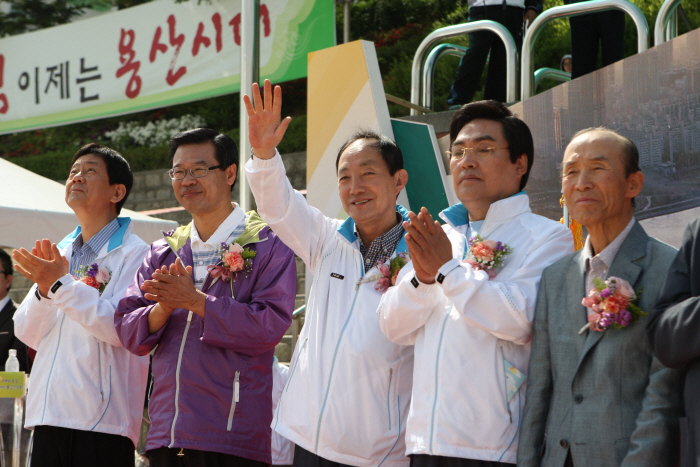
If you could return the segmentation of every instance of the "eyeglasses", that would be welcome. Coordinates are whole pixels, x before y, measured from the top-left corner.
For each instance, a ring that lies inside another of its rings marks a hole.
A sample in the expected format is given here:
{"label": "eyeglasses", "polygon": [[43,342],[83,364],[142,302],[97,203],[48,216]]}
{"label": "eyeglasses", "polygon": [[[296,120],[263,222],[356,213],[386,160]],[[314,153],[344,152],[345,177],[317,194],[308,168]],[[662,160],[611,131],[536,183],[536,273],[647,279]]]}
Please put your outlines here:
{"label": "eyeglasses", "polygon": [[[221,165],[209,167],[194,167],[189,169],[189,172],[193,178],[201,178],[206,176],[210,170],[219,169],[223,169]],[[187,171],[184,169],[177,168],[175,169],[171,169],[167,172],[172,180],[180,180],[185,178]]]}
{"label": "eyeglasses", "polygon": [[450,158],[451,160],[456,161],[463,159],[468,152],[472,155],[474,155],[480,158],[484,158],[489,156],[495,151],[501,149],[507,149],[509,148],[486,147],[473,148],[463,147],[453,148],[453,151],[446,151],[446,153]]}

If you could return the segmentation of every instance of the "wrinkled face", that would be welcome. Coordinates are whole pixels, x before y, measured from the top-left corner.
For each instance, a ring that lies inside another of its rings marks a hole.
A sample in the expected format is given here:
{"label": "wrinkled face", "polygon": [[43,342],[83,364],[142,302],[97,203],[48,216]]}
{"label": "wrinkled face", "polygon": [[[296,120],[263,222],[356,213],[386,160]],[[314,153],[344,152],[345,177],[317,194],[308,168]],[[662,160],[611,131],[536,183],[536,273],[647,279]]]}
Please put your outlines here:
{"label": "wrinkled face", "polygon": [[[496,121],[481,119],[475,119],[464,126],[456,137],[451,149],[453,156],[450,160],[450,166],[454,188],[458,198],[468,209],[478,207],[487,209],[492,203],[510,196],[518,192],[521,178],[527,171],[527,155],[522,155],[515,164],[511,162],[508,144],[504,136],[501,123]],[[464,148],[473,148],[460,159],[456,159],[454,155]],[[485,148],[497,148],[488,152]]]}
{"label": "wrinkled face", "polygon": [[641,172],[625,177],[625,158],[622,148],[622,140],[617,136],[607,132],[591,131],[577,137],[567,147],[564,155],[562,187],[569,213],[576,221],[585,226],[590,226],[604,223],[609,220],[623,217],[625,212],[631,208],[631,199],[642,190],[643,178],[638,182]]}
{"label": "wrinkled face", "polygon": [[115,206],[124,196],[117,194],[117,187],[123,187],[123,185],[110,185],[106,164],[101,157],[91,154],[87,154],[77,159],[71,168],[66,184],[65,201],[73,210],[85,208],[107,208],[112,202]]}
{"label": "wrinkled face", "polygon": [[371,140],[361,139],[349,145],[340,156],[338,167],[338,187],[341,200],[344,210],[355,222],[359,226],[367,225],[375,221],[381,222],[389,216],[395,216],[396,208],[396,198],[405,184],[401,179],[402,170],[397,171],[394,175],[390,174],[388,167],[381,154],[378,150],[370,146]]}
{"label": "wrinkled face", "polygon": [[190,172],[191,168],[201,167],[206,168],[220,165],[215,157],[216,149],[213,143],[207,142],[203,143],[180,145],[173,156],[173,169],[181,169],[185,171],[185,178],[172,181],[176,198],[183,207],[193,215],[200,215],[215,212],[230,205],[230,188],[235,181],[237,173],[236,165],[229,166],[226,170],[216,169],[209,170],[206,176],[199,178],[194,178]]}

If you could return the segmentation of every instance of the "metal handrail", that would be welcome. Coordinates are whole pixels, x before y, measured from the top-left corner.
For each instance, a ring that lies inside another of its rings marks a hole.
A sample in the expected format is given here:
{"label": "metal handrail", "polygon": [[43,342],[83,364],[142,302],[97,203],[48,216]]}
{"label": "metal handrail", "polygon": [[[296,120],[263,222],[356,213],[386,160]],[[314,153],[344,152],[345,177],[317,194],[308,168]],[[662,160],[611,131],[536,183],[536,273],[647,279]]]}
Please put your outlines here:
{"label": "metal handrail", "polygon": [[307,305],[303,305],[297,309],[293,313],[292,318],[292,351],[294,350],[298,338],[299,330],[298,325],[300,316],[305,312],[306,306]]}
{"label": "metal handrail", "polygon": [[654,30],[654,46],[657,46],[675,37],[667,37],[671,31],[672,28],[667,28],[667,25],[671,19],[672,15],[676,13],[678,5],[680,4],[682,0],[665,0],[660,8],[655,21]]}
{"label": "metal handrail", "polygon": [[547,78],[555,80],[561,83],[571,81],[571,73],[551,68],[544,67],[537,70],[534,74],[534,90],[537,90],[539,84],[542,80]]}
{"label": "metal handrail", "polygon": [[465,47],[453,44],[441,44],[431,50],[427,57],[423,68],[421,84],[422,93],[421,105],[426,108],[433,109],[433,83],[436,66],[438,61],[442,56],[449,55],[461,58],[469,50]]}
{"label": "metal handrail", "polygon": [[[506,99],[509,103],[517,100],[517,73],[516,69],[517,59],[517,49],[512,36],[505,26],[489,19],[445,27],[435,30],[422,41],[415,54],[412,65],[411,84],[411,103],[420,105],[421,99],[421,79],[425,58],[431,49],[440,41],[450,37],[458,36],[477,31],[488,31],[496,34],[504,42],[507,66],[506,71]],[[416,110],[411,110],[411,115],[417,115]],[[598,0],[602,2],[611,0]],[[427,93],[427,88],[422,91]]]}
{"label": "metal handrail", "polygon": [[533,92],[532,84],[534,68],[533,45],[544,26],[553,19],[577,16],[597,12],[611,10],[621,10],[631,17],[636,26],[638,35],[638,53],[648,50],[649,30],[646,19],[640,9],[635,5],[625,0],[592,0],[584,2],[550,8],[538,16],[524,34],[522,48],[521,81],[521,97],[523,101],[531,96]]}

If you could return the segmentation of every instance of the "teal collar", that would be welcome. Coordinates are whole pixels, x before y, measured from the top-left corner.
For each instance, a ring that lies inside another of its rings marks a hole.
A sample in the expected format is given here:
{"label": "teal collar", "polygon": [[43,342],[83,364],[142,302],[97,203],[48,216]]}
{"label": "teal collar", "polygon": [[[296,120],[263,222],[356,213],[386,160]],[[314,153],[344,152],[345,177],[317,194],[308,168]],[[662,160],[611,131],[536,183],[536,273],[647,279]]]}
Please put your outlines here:
{"label": "teal collar", "polygon": [[[449,221],[452,225],[456,227],[469,224],[469,217],[468,212],[465,206],[461,202],[446,209],[441,212],[441,217]],[[511,196],[512,197],[526,194],[526,190],[523,190]]]}
{"label": "teal collar", "polygon": [[[108,252],[110,252],[123,244],[123,241],[131,221],[130,217],[117,217],[120,227],[110,238],[108,245]],[[81,227],[79,224],[76,229],[65,237],[57,246],[61,249],[65,249],[69,245],[81,234]]]}
{"label": "teal collar", "polygon": [[[355,224],[352,218],[348,217],[340,226],[337,230],[349,243],[353,243],[358,240],[354,233]],[[408,214],[408,210],[402,206],[397,204],[396,206],[396,210],[403,219],[405,221],[409,221]],[[403,236],[397,247],[397,251],[400,251],[401,246],[406,250],[406,244]]]}

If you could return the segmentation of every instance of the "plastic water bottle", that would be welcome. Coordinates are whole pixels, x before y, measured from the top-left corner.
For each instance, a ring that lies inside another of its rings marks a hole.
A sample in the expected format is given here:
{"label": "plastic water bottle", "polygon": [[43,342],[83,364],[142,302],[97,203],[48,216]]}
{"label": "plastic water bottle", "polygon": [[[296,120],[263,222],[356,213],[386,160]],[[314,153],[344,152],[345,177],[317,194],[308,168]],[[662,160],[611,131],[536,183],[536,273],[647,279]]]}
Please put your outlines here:
{"label": "plastic water bottle", "polygon": [[20,372],[19,362],[17,358],[17,349],[9,349],[9,356],[5,364],[5,371],[10,372]]}

